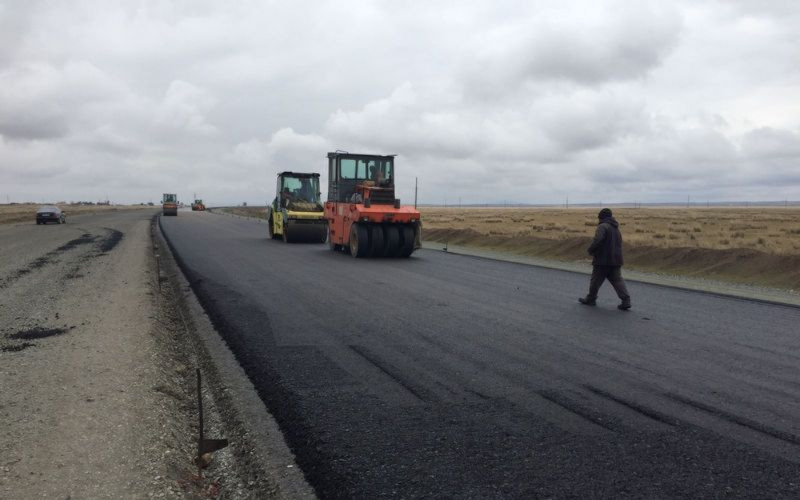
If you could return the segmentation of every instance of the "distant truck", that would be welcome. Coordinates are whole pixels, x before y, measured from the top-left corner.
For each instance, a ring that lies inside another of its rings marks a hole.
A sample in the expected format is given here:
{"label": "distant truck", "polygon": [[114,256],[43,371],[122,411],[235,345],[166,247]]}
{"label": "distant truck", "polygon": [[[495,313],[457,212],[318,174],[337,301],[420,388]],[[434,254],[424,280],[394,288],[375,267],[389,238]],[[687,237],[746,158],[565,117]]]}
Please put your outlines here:
{"label": "distant truck", "polygon": [[177,216],[178,210],[178,203],[176,194],[164,193],[162,200],[162,212],[164,216]]}
{"label": "distant truck", "polygon": [[204,211],[206,208],[204,204],[202,199],[195,199],[191,207],[192,211]]}

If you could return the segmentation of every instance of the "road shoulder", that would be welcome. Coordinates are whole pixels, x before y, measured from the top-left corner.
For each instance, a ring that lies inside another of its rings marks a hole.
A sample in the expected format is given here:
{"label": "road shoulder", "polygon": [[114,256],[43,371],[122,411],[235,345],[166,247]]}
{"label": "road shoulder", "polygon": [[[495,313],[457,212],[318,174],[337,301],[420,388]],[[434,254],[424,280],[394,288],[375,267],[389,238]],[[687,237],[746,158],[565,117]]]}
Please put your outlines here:
{"label": "road shoulder", "polygon": [[0,498],[184,498],[195,493],[181,484],[191,484],[192,431],[186,392],[188,374],[181,347],[157,297],[153,256],[150,247],[148,217],[122,217],[117,225],[111,218],[95,224],[91,218],[61,228],[63,237],[78,236],[59,247],[59,252],[49,252],[6,288],[2,303],[5,320],[2,333],[0,406],[3,413],[0,472]]}
{"label": "road shoulder", "polygon": [[183,322],[186,334],[195,347],[195,363],[201,370],[206,381],[208,399],[218,417],[218,428],[231,442],[229,452],[224,455],[222,468],[236,473],[241,478],[240,489],[235,498],[270,498],[284,500],[311,500],[317,498],[312,488],[307,482],[284,438],[277,423],[263,403],[235,357],[217,331],[192,290],[190,285],[161,230],[155,229],[158,250],[163,292],[170,295]]}

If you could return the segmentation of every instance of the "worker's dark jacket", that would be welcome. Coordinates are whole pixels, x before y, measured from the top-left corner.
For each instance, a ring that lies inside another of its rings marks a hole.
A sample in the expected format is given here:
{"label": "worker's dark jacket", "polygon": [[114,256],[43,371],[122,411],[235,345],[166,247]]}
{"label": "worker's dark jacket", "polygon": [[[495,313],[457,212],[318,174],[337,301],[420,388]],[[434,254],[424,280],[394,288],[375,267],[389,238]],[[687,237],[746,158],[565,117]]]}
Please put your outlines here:
{"label": "worker's dark jacket", "polygon": [[601,219],[597,227],[594,239],[588,249],[588,253],[593,256],[592,265],[613,266],[623,266],[622,237],[618,222],[612,217]]}

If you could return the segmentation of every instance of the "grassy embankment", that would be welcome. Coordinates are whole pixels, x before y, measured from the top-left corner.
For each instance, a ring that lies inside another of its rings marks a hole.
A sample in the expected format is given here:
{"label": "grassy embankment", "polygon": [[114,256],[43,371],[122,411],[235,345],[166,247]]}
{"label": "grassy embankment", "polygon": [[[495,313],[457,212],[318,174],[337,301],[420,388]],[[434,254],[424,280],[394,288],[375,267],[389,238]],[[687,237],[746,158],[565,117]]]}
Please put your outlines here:
{"label": "grassy embankment", "polygon": [[[720,280],[748,284],[800,290],[800,208],[739,208],[621,208],[613,210],[624,236],[626,267],[638,270]],[[563,261],[589,261],[586,251],[597,223],[597,209],[501,208],[421,208],[425,240]]]}

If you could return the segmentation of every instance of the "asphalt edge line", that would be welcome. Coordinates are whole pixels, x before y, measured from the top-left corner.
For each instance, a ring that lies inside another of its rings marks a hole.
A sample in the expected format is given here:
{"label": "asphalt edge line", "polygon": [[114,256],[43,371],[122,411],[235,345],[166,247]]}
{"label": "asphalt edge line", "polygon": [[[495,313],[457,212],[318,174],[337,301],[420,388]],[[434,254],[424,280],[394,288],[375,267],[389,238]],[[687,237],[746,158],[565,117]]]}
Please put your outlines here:
{"label": "asphalt edge line", "polygon": [[191,333],[197,340],[197,353],[208,387],[216,401],[230,403],[233,415],[226,412],[223,416],[226,427],[241,427],[247,439],[246,445],[239,447],[249,449],[248,465],[254,466],[258,463],[260,471],[266,474],[270,483],[276,487],[271,498],[290,500],[316,500],[317,496],[298,465],[277,423],[258,395],[254,387],[225,342],[214,327],[198,300],[175,257],[169,240],[162,230],[160,213],[156,215],[157,236],[163,262],[176,280],[180,293],[178,305],[187,313],[187,320],[192,324]]}
{"label": "asphalt edge line", "polygon": [[[662,288],[675,289],[683,291],[731,299],[735,299],[778,306],[782,306],[796,309],[800,309],[800,304],[787,301],[782,301],[778,299],[770,299],[758,297],[751,297],[744,294],[728,293],[720,291],[701,289],[703,288],[692,288],[676,284],[660,283],[655,280],[651,281],[640,277],[636,278],[631,278],[625,277],[625,282],[633,282]],[[457,251],[440,249],[422,246],[422,249],[440,253],[472,258],[501,262],[536,268],[561,271],[586,276],[591,273],[563,267],[561,267],[556,264],[548,265],[541,263],[524,262],[496,257],[467,253]],[[428,243],[439,243],[428,240]]]}

